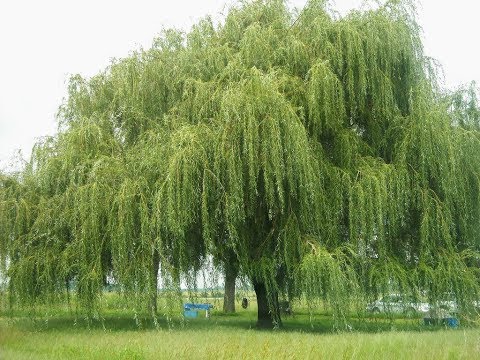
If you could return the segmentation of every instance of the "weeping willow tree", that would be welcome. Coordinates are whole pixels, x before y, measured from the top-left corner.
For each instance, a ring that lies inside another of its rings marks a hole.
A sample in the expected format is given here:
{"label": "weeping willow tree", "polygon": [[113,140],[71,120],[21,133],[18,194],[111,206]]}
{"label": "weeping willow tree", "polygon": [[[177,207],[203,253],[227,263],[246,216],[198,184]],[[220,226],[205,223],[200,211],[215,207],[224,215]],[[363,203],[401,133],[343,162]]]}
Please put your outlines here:
{"label": "weeping willow tree", "polygon": [[30,304],[55,299],[64,302],[66,288],[74,280],[82,308],[96,310],[106,276],[113,276],[136,309],[147,308],[156,313],[156,289],[159,270],[164,280],[177,289],[181,279],[194,286],[198,273],[211,256],[224,269],[231,267],[249,278],[257,296],[259,326],[280,326],[279,297],[306,298],[313,307],[318,300],[330,307],[339,323],[371,298],[394,291],[417,296],[424,293],[432,303],[449,293],[468,311],[479,292],[480,157],[479,109],[474,89],[445,94],[438,85],[436,65],[424,55],[413,5],[407,1],[389,1],[371,10],[355,11],[342,18],[331,10],[327,1],[311,0],[301,12],[292,12],[282,0],[244,2],[232,8],[219,26],[208,17],[194,26],[188,34],[172,30],[164,31],[151,47],[112,63],[109,68],[90,79],[72,77],[67,98],[60,110],[60,134],[38,144],[28,165],[17,177],[0,179],[0,251],[3,267],[7,261],[11,301]]}

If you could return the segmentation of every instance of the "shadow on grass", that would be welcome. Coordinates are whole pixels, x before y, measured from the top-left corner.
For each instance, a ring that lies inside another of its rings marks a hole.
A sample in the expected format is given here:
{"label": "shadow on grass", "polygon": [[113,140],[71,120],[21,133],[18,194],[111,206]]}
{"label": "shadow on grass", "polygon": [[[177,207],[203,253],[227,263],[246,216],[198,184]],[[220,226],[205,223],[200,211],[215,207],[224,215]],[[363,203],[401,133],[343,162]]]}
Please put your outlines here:
{"label": "shadow on grass", "polygon": [[102,330],[110,332],[163,330],[200,331],[217,330],[221,329],[228,330],[245,330],[252,329],[263,332],[273,332],[316,333],[320,334],[353,332],[362,333],[376,333],[392,331],[409,331],[416,332],[435,331],[446,328],[442,326],[425,326],[421,318],[409,319],[378,317],[351,318],[336,325],[333,317],[329,314],[316,314],[311,318],[306,312],[283,317],[283,327],[277,330],[267,329],[256,329],[256,314],[252,311],[240,311],[234,314],[224,314],[220,312],[214,312],[210,318],[201,317],[183,320],[179,318],[169,321],[164,317],[159,317],[156,322],[150,317],[145,315],[136,318],[129,312],[110,312],[97,319],[87,319],[86,317],[62,314],[39,317],[14,315],[0,314],[0,321],[8,324],[19,330],[34,332],[44,332],[55,331],[70,332],[94,330]]}

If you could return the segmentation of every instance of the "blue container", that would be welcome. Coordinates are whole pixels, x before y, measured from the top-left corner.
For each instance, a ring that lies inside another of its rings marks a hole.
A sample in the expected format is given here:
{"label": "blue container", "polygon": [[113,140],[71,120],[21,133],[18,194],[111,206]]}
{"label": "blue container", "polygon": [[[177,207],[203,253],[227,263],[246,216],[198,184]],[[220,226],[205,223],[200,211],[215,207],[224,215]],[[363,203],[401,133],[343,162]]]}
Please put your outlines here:
{"label": "blue container", "polygon": [[457,318],[453,318],[454,317],[450,318],[445,318],[444,321],[445,325],[450,328],[458,328],[459,324],[459,322]]}
{"label": "blue container", "polygon": [[198,311],[192,310],[184,310],[184,317],[189,318],[197,318],[198,316]]}

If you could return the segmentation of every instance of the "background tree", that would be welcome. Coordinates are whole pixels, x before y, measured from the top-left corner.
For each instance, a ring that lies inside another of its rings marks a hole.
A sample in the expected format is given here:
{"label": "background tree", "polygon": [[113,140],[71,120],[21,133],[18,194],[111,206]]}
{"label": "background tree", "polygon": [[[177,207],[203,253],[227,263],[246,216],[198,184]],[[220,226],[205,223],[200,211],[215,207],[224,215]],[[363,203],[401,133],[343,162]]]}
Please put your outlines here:
{"label": "background tree", "polygon": [[449,292],[466,308],[479,293],[478,250],[480,148],[476,94],[461,91],[445,96],[437,84],[435,66],[424,55],[412,4],[407,1],[389,1],[373,10],[355,11],[342,18],[330,10],[326,1],[312,0],[300,13],[292,13],[282,0],[244,2],[231,10],[218,27],[207,17],[185,34],[170,29],[155,40],[151,49],[136,52],[89,80],[72,77],[67,100],[60,110],[61,132],[38,146],[30,163],[15,182],[1,182],[2,258],[10,260],[9,272],[12,295],[36,302],[42,294],[61,296],[66,279],[78,280],[78,294],[84,307],[94,309],[104,277],[111,272],[137,307],[148,306],[154,313],[158,269],[175,284],[183,277],[191,283],[211,254],[226,269],[232,264],[250,279],[257,296],[259,326],[281,326],[278,299],[280,293],[291,298],[306,297],[312,304],[319,298],[329,305],[340,322],[354,309],[363,309],[367,298],[394,291],[417,296],[425,291],[432,302]]}

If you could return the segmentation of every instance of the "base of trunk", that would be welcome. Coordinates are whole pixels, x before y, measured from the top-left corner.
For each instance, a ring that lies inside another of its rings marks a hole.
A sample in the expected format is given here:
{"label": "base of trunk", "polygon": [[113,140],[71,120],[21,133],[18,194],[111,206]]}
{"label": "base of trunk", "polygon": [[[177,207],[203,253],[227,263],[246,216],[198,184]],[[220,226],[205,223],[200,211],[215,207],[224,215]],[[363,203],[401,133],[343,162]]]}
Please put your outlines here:
{"label": "base of trunk", "polygon": [[155,250],[153,255],[152,264],[152,270],[150,282],[151,290],[150,288],[151,293],[150,302],[150,309],[152,313],[152,314],[156,315],[157,313],[157,308],[158,290],[157,286],[158,282],[159,260],[159,254],[157,250]]}
{"label": "base of trunk", "polygon": [[269,305],[267,291],[264,282],[253,281],[254,290],[256,294],[258,310],[257,315],[257,328],[269,328],[269,329],[282,327],[282,322],[281,322],[278,299],[278,294],[276,293],[271,295],[273,299],[273,310]]}
{"label": "base of trunk", "polygon": [[235,286],[236,280],[238,273],[238,267],[233,264],[225,264],[225,277],[224,296],[223,311],[226,313],[235,313]]}

